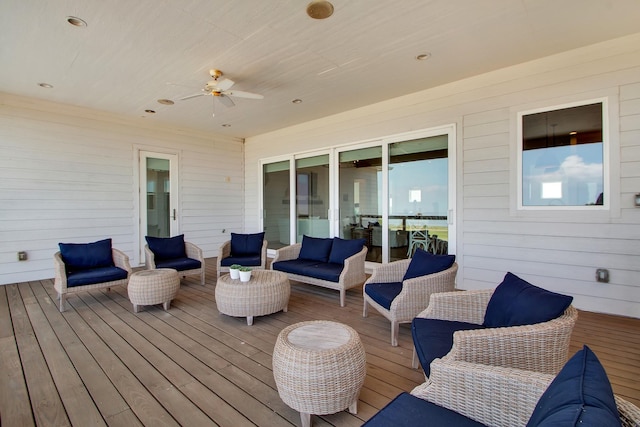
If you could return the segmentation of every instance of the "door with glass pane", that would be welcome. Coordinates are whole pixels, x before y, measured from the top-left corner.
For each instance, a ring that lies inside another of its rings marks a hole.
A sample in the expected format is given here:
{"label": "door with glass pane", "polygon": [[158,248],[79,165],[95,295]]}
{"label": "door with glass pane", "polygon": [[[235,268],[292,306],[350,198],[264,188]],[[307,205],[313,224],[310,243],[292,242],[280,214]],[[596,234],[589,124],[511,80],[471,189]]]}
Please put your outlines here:
{"label": "door with glass pane", "polygon": [[[177,180],[178,174],[178,166],[177,155],[140,151],[140,219],[141,231],[140,242],[141,254],[146,243],[143,236],[170,237],[178,234],[180,229],[179,225]],[[141,259],[145,259],[142,254]]]}
{"label": "door with glass pane", "polygon": [[329,209],[329,154],[297,159],[296,160],[296,241],[301,243],[303,235],[314,237],[330,237],[330,224],[328,215]]}
{"label": "door with glass pane", "polygon": [[291,207],[290,194],[290,160],[263,164],[263,229],[265,233],[265,238],[268,242],[268,249],[278,249],[291,244],[291,234],[290,211]]}
{"label": "door with glass pane", "polygon": [[382,262],[382,245],[380,236],[382,232],[382,146],[371,147],[339,152],[338,191],[339,215],[338,236],[345,239],[364,238],[368,248],[367,261]]}

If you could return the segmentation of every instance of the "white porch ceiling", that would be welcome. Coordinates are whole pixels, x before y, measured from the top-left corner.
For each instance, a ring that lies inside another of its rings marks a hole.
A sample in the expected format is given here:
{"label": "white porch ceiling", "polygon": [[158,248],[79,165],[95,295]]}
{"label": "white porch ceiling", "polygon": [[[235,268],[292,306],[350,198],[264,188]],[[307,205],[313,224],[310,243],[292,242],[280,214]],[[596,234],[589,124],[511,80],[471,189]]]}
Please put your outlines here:
{"label": "white porch ceiling", "polygon": [[[307,0],[3,0],[0,5],[0,92],[41,99],[119,114],[126,117],[232,136],[247,137],[337,113],[571,49],[638,32],[640,0],[333,0],[335,14],[326,20],[313,20],[306,15]],[[236,83],[233,89],[263,94],[264,100],[235,99],[236,107],[228,108],[216,101],[212,118],[212,96],[180,101],[181,97],[198,92],[209,78],[208,69],[219,68]],[[66,16],[76,16],[88,22],[87,28],[76,28],[67,23]],[[158,98],[174,99],[176,105],[168,106],[157,103]],[[417,62],[416,55],[428,52],[432,58]],[[52,84],[54,89],[39,88],[40,81]],[[145,113],[144,109],[155,109],[156,114]],[[290,102],[297,98],[304,102],[297,104]]]}

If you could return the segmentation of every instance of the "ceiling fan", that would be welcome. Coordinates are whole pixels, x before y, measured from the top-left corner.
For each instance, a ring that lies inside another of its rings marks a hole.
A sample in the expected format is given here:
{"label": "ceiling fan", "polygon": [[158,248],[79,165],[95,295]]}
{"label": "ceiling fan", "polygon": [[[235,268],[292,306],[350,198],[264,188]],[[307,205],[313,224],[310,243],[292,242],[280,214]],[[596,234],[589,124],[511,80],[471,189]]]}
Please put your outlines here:
{"label": "ceiling fan", "polygon": [[235,83],[233,80],[226,78],[221,78],[223,75],[222,71],[216,69],[212,69],[208,72],[213,79],[206,83],[203,89],[198,93],[180,98],[180,100],[186,100],[202,96],[210,95],[216,97],[227,107],[233,107],[235,104],[231,98],[232,97],[251,99],[264,99],[263,95],[253,93],[244,91],[230,90]]}

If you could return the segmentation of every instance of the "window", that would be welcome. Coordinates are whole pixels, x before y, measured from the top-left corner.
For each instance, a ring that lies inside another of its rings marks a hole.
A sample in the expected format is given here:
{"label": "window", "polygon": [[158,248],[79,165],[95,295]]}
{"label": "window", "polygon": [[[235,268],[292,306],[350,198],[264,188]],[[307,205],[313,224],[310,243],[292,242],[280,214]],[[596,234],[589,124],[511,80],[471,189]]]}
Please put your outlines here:
{"label": "window", "polygon": [[605,111],[604,101],[599,102],[578,104],[567,107],[518,114],[521,156],[521,208],[547,208],[568,207],[572,208],[600,206],[604,205],[606,200],[605,183],[606,134],[603,119]]}

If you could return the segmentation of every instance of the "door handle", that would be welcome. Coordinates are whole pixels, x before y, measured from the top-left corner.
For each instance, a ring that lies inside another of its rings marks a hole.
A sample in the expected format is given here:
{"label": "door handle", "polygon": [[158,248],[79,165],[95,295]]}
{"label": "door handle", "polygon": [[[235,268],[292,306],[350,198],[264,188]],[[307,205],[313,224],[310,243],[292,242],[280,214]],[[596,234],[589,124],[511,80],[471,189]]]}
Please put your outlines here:
{"label": "door handle", "polygon": [[176,209],[173,209],[173,220],[176,220]]}

